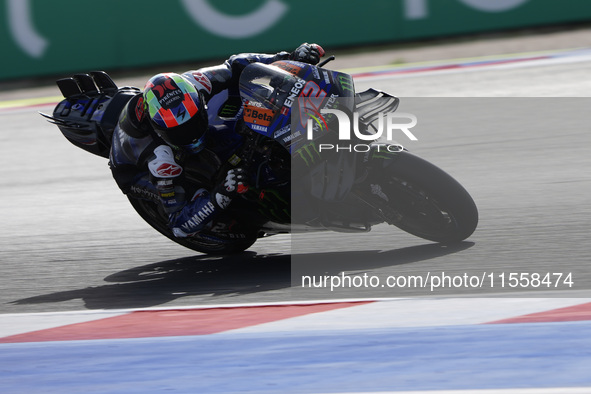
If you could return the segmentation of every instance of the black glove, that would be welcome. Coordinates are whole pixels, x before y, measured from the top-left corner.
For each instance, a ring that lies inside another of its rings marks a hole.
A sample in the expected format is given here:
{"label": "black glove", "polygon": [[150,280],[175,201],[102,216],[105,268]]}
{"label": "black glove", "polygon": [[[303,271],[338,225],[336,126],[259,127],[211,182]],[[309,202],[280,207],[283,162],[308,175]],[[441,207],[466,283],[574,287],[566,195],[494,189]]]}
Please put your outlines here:
{"label": "black glove", "polygon": [[247,172],[242,168],[235,168],[228,171],[222,184],[218,185],[214,190],[213,195],[213,200],[220,208],[225,209],[234,197],[246,193],[249,189],[247,181]]}
{"label": "black glove", "polygon": [[311,44],[305,43],[300,45],[297,49],[290,54],[289,59],[292,60],[299,61],[315,65],[319,63],[320,59],[325,53],[324,49],[318,44]]}

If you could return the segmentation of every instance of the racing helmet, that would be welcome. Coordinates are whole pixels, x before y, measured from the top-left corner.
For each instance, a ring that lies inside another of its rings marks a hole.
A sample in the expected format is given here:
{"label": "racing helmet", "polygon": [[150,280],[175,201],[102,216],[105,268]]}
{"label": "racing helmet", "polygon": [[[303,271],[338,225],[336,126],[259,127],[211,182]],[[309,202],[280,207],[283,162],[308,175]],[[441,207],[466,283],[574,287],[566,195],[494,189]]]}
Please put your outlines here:
{"label": "racing helmet", "polygon": [[196,89],[194,85],[182,76],[174,73],[163,73],[153,76],[146,84],[143,95],[149,119],[156,132],[165,142],[178,149],[184,149],[196,153],[203,149],[205,133],[208,127],[208,119],[203,95]]}

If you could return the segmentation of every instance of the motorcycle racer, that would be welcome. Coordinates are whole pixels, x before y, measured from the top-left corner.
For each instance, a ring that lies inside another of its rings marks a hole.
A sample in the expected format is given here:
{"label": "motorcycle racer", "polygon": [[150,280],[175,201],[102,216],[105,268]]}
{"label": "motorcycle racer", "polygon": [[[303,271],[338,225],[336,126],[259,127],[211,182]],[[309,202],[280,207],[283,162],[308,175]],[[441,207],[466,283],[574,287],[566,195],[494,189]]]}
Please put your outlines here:
{"label": "motorcycle racer", "polygon": [[[231,159],[232,152],[241,144],[241,136],[234,132],[241,114],[242,105],[239,93],[238,82],[241,71],[250,63],[259,62],[267,64],[280,60],[294,60],[316,65],[325,52],[319,45],[304,43],[291,53],[283,51],[274,55],[249,53],[234,55],[220,65],[185,72],[181,75],[173,73],[161,73],[150,78],[143,91],[129,101],[123,111],[113,134],[109,164],[114,178],[122,192],[130,196],[159,202],[164,212],[168,215],[169,225],[176,237],[186,237],[197,233],[205,228],[212,228],[213,223],[235,198],[248,190],[248,183],[245,171],[239,167],[229,169],[220,183],[212,185],[207,181],[216,168],[212,168],[212,154],[223,161]],[[183,164],[185,160],[196,161],[202,172],[196,186],[193,178],[190,189],[184,179]]]}

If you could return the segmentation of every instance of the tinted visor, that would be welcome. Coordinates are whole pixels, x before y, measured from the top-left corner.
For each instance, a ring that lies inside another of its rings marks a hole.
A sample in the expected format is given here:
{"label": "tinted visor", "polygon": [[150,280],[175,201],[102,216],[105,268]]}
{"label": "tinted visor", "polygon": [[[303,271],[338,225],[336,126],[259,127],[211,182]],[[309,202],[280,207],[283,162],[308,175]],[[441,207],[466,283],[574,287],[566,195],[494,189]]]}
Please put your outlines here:
{"label": "tinted visor", "polygon": [[193,145],[201,141],[208,127],[207,115],[205,110],[200,110],[196,115],[186,122],[175,127],[167,128],[158,127],[158,125],[154,125],[157,133],[163,140],[170,144],[180,148],[181,147]]}
{"label": "tinted visor", "polygon": [[205,134],[204,134],[197,140],[191,143],[186,145],[182,145],[181,148],[191,153],[197,153],[199,152],[204,148],[205,144]]}

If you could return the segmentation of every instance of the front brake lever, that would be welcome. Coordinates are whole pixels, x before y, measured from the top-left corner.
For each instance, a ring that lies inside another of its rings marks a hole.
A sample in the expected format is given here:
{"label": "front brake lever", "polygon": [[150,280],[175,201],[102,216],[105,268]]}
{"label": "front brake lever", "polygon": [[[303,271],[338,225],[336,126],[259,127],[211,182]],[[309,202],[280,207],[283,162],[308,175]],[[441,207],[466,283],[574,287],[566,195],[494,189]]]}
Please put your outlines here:
{"label": "front brake lever", "polygon": [[329,62],[335,59],[335,57],[336,56],[332,55],[330,56],[318,64],[317,63],[317,67],[321,68]]}

